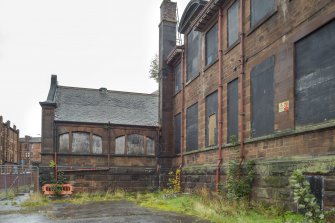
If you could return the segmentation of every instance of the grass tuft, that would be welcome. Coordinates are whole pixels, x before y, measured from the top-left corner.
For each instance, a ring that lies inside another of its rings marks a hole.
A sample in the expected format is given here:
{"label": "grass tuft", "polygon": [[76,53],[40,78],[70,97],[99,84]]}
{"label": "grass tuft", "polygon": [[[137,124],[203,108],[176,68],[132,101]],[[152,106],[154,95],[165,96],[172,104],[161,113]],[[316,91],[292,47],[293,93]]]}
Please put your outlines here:
{"label": "grass tuft", "polygon": [[39,193],[33,193],[29,195],[29,199],[25,201],[21,204],[21,206],[26,207],[37,207],[44,206],[48,205],[51,201],[46,197]]}

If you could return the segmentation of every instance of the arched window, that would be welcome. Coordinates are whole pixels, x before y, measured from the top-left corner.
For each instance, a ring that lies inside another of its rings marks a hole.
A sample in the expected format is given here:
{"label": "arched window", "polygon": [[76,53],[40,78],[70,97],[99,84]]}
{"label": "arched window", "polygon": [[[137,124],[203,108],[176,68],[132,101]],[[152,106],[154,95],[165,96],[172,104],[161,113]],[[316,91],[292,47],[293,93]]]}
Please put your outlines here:
{"label": "arched window", "polygon": [[127,146],[128,146],[127,150],[127,154],[130,155],[143,155],[144,153],[144,136],[135,134],[132,134],[127,136]]}
{"label": "arched window", "polygon": [[125,154],[125,136],[119,136],[121,137],[117,137],[115,140],[115,154],[121,154],[121,155]]}
{"label": "arched window", "polygon": [[59,152],[63,152],[66,153],[70,152],[69,139],[69,133],[66,133],[59,136]]}
{"label": "arched window", "polygon": [[93,134],[92,141],[92,150],[93,154],[102,154],[102,138],[100,136],[94,135]]}
{"label": "arched window", "polygon": [[154,140],[148,137],[146,137],[146,143],[147,151],[147,155],[155,155],[155,145]]}
{"label": "arched window", "polygon": [[77,153],[90,153],[90,134],[86,132],[75,132],[74,134],[73,132],[72,143],[72,152]]}

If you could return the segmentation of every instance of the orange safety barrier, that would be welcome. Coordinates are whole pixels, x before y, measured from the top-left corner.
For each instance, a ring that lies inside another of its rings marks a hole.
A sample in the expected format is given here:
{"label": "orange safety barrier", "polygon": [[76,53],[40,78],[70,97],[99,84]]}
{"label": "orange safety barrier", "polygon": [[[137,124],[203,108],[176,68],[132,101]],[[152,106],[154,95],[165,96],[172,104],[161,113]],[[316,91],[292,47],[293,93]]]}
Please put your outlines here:
{"label": "orange safety barrier", "polygon": [[[71,195],[73,192],[73,186],[70,184],[62,184],[62,189],[60,193],[58,194],[63,195]],[[55,195],[55,191],[52,190],[52,188],[53,184],[45,184],[42,186],[42,190],[45,196],[46,195]]]}

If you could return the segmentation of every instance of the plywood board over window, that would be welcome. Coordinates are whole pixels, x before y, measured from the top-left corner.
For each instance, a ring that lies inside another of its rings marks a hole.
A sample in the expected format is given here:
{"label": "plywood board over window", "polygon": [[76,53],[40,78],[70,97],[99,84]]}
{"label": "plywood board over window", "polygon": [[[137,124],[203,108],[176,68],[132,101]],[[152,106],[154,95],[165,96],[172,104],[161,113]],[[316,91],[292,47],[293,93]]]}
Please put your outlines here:
{"label": "plywood board over window", "polygon": [[147,155],[154,155],[155,153],[155,145],[154,140],[148,137],[146,137],[146,141]]}
{"label": "plywood board over window", "polygon": [[179,154],[181,151],[181,115],[180,113],[176,115],[174,119],[174,140],[175,154]]}
{"label": "plywood board over window", "polygon": [[251,0],[251,10],[250,8],[251,14],[251,26],[252,28],[260,24],[264,19],[265,18],[275,11],[276,7],[276,0]]}
{"label": "plywood board over window", "polygon": [[296,69],[295,92],[295,112],[296,124],[299,125],[315,124],[335,119],[335,52],[335,19],[318,30],[302,39],[295,44],[295,65]]}
{"label": "plywood board over window", "polygon": [[179,63],[175,68],[174,72],[175,74],[175,93],[179,92],[182,88],[181,71],[181,63]]}
{"label": "plywood board over window", "polygon": [[218,100],[217,91],[216,91],[206,97],[206,127],[205,131],[206,137],[206,146],[212,146],[217,144],[217,140],[218,136],[217,137],[218,115],[217,117],[218,111]]}
{"label": "plywood board over window", "polygon": [[218,27],[217,22],[206,34],[206,56],[206,65],[212,64],[218,57]]}
{"label": "plywood board over window", "polygon": [[186,137],[187,151],[190,151],[198,149],[198,103],[195,103],[187,109],[186,126]]}
{"label": "plywood board over window", "polygon": [[143,155],[144,153],[144,137],[142,135],[132,134],[127,136],[127,154],[130,155]]}
{"label": "plywood board over window", "polygon": [[77,133],[73,133],[72,142],[72,152],[75,153],[86,153],[84,154],[90,153],[90,135],[89,133],[79,132],[75,132]]}
{"label": "plywood board over window", "polygon": [[124,155],[125,153],[125,136],[119,136],[121,137],[117,137],[115,140],[115,154],[117,154]]}
{"label": "plywood board over window", "polygon": [[63,152],[66,153],[70,152],[69,141],[69,134],[67,133],[65,134],[63,134],[59,136],[59,152]]}
{"label": "plywood board over window", "polygon": [[92,152],[95,154],[102,154],[102,138],[100,136],[94,135],[93,134],[92,141],[93,141],[92,144]]}
{"label": "plywood board over window", "polygon": [[238,29],[239,21],[238,23],[239,15],[239,1],[236,1],[228,10],[228,47],[232,46],[238,39]]}
{"label": "plywood board over window", "polygon": [[236,79],[228,83],[228,98],[227,102],[228,108],[228,142],[231,143],[235,140],[236,142],[238,139],[238,90],[238,79]]}
{"label": "plywood board over window", "polygon": [[252,102],[252,137],[258,137],[266,135],[273,133],[274,129],[274,56],[272,56],[267,59],[261,63],[252,68],[251,73]]}
{"label": "plywood board over window", "polygon": [[208,139],[209,141],[208,140],[209,145],[215,145],[216,143],[216,135],[217,123],[216,114],[212,114],[214,115],[209,116],[208,121]]}
{"label": "plywood board over window", "polygon": [[189,81],[199,74],[199,32],[193,30],[188,34],[187,39],[187,81]]}

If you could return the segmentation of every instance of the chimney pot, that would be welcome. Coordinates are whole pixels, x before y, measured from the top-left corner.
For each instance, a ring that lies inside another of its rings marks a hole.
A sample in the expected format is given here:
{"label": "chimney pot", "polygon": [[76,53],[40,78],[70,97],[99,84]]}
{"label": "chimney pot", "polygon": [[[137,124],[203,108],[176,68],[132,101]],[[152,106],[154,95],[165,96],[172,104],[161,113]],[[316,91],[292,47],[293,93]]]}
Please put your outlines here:
{"label": "chimney pot", "polygon": [[103,87],[102,86],[99,90],[100,93],[106,93],[107,92],[107,88]]}

